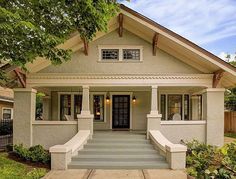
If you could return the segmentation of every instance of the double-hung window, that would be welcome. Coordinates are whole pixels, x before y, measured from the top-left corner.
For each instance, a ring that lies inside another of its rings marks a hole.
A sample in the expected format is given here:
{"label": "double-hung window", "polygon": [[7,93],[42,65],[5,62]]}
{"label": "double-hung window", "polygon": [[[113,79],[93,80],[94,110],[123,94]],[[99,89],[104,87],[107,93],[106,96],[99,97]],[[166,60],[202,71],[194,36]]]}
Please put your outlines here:
{"label": "double-hung window", "polygon": [[13,108],[3,108],[2,111],[2,119],[13,119]]}

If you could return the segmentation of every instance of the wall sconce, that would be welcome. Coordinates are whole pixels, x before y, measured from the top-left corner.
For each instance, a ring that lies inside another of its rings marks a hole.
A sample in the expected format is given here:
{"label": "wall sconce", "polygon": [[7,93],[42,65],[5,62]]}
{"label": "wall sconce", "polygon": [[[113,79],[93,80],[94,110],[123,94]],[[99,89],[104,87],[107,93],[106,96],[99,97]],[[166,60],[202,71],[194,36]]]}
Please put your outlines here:
{"label": "wall sconce", "polygon": [[137,102],[136,101],[136,97],[134,95],[132,99],[133,103]]}
{"label": "wall sconce", "polygon": [[109,103],[110,99],[110,98],[107,94],[106,98],[106,102]]}

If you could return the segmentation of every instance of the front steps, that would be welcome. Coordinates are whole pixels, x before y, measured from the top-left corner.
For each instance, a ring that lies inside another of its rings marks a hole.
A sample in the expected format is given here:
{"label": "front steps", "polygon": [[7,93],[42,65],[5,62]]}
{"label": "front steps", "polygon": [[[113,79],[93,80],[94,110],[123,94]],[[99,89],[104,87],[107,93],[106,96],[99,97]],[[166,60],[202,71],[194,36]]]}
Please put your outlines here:
{"label": "front steps", "polygon": [[145,135],[141,134],[137,134],[128,132],[94,132],[93,139],[88,141],[88,142],[81,151],[79,151],[77,156],[72,157],[72,161],[69,163],[68,168],[71,169],[152,169],[169,168],[169,167],[164,157],[159,154],[153,147],[149,140],[146,140]]}

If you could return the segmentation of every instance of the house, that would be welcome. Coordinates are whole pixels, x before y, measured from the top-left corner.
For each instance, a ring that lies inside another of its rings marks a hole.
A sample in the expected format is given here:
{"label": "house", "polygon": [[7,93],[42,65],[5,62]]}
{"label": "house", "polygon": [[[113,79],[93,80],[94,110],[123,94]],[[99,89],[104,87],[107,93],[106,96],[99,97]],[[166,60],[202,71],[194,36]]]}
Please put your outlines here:
{"label": "house", "polygon": [[[110,132],[112,130],[119,131],[124,130],[144,132],[163,156],[165,157],[171,169],[184,168],[186,147],[180,144],[181,140],[189,140],[196,139],[202,142],[218,146],[223,146],[224,120],[224,89],[236,85],[236,68],[225,62],[216,56],[186,39],[125,6],[121,5],[121,13],[109,22],[109,29],[106,33],[98,32],[93,41],[88,43],[81,40],[79,34],[75,33],[60,47],[67,49],[72,49],[73,53],[71,61],[66,62],[59,66],[55,66],[45,59],[39,58],[33,63],[27,65],[28,69],[26,76],[26,81],[20,80],[24,88],[14,88],[15,97],[14,116],[14,144],[23,143],[26,147],[39,144],[50,151],[52,155],[52,169],[66,169],[69,163],[73,160],[73,156],[84,147],[87,140],[93,139],[96,135],[105,147],[103,138],[110,142],[118,138],[120,133]],[[35,121],[35,95],[37,90],[46,94],[43,100],[43,120]],[[127,136],[127,140],[131,143],[135,136]],[[136,155],[144,151],[136,147]],[[103,157],[104,153],[98,153],[96,157]],[[122,133],[122,140],[126,140],[126,135]],[[96,144],[100,151],[103,146]],[[104,131],[99,134],[93,131]],[[115,146],[120,147],[124,151],[121,144]],[[116,155],[114,148],[112,155]],[[135,141],[140,142],[141,138]],[[86,167],[90,167],[89,163]]]}
{"label": "house", "polygon": [[14,93],[12,89],[0,87],[0,119],[13,119],[13,107],[14,101],[13,97]]}

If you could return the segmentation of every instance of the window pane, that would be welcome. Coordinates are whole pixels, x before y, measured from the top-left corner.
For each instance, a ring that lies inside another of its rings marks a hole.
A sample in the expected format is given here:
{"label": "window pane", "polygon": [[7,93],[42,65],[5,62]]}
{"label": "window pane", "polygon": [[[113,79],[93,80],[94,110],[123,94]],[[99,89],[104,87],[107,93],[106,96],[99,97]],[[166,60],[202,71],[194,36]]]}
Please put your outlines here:
{"label": "window pane", "polygon": [[105,60],[118,60],[119,58],[119,49],[103,49],[102,52],[102,59]]}
{"label": "window pane", "polygon": [[74,119],[77,119],[77,114],[80,114],[82,109],[82,95],[74,95]]}
{"label": "window pane", "polygon": [[140,60],[140,49],[123,49],[123,59],[126,60]]}
{"label": "window pane", "polygon": [[11,119],[11,109],[3,109],[3,119]]}
{"label": "window pane", "polygon": [[190,120],[189,115],[189,95],[184,95],[184,120]]}
{"label": "window pane", "polygon": [[60,120],[66,120],[65,115],[71,115],[71,95],[66,95],[62,94],[64,95],[60,95]]}
{"label": "window pane", "polygon": [[181,120],[182,118],[182,95],[168,95],[168,120]]}
{"label": "window pane", "polygon": [[161,95],[161,108],[162,120],[165,120],[166,118],[166,95],[162,94],[164,95]]}
{"label": "window pane", "polygon": [[93,98],[93,104],[94,120],[97,121],[104,121],[104,95],[94,95]]}
{"label": "window pane", "polygon": [[191,108],[192,110],[191,109],[192,113],[191,111],[192,115],[192,120],[202,120],[202,95],[195,95],[191,97],[191,106],[192,106]]}

